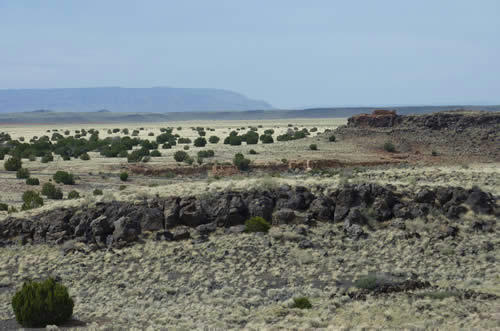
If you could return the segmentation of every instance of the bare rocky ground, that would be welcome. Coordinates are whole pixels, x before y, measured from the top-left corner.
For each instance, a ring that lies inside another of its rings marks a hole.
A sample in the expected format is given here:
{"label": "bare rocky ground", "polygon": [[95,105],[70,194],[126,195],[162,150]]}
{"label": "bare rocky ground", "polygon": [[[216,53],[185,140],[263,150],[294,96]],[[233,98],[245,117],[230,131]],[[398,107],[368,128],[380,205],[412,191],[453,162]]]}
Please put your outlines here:
{"label": "bare rocky ground", "polygon": [[[17,328],[9,301],[24,279],[56,276],[67,286],[75,300],[75,321],[66,327],[77,329],[194,329],[207,328],[230,329],[500,329],[498,206],[499,182],[497,133],[480,120],[471,128],[459,121],[421,117],[408,126],[408,119],[370,117],[366,120],[339,128],[335,133],[350,151],[366,151],[372,157],[404,161],[397,165],[319,169],[295,169],[271,172],[259,171],[219,179],[200,175],[169,178],[132,175],[126,189],[119,191],[120,181],[112,175],[84,176],[77,188],[108,187],[108,195],[61,202],[50,202],[41,210],[0,216],[0,230],[3,246],[0,251],[0,329]],[[273,226],[269,233],[243,233],[240,224],[250,215],[270,213]],[[451,144],[459,129],[486,143],[472,148],[463,141]],[[293,308],[293,297],[308,296],[313,307],[308,309]],[[368,275],[377,282],[371,289],[359,289],[354,282]],[[386,153],[380,146],[389,139],[397,145],[398,153]],[[370,184],[371,199],[361,200],[364,184]],[[220,192],[231,192],[230,197],[245,195],[243,206]],[[106,209],[116,212],[116,200],[121,201],[123,212],[113,214]],[[331,158],[341,157],[344,153],[336,146]],[[263,199],[267,195],[272,201],[272,209]],[[54,210],[64,206],[67,212]]]}

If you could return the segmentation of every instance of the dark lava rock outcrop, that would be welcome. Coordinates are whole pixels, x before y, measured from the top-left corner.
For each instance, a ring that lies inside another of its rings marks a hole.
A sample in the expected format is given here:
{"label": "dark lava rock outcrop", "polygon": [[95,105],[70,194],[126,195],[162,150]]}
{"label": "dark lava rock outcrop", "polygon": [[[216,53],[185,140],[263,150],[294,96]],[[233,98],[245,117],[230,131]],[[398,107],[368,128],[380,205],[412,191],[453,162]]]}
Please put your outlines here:
{"label": "dark lava rock outcrop", "polygon": [[[494,196],[477,188],[467,189],[459,187],[426,187],[417,192],[399,191],[391,185],[383,186],[375,184],[352,184],[339,187],[327,195],[319,194],[315,195],[305,187],[291,187],[286,185],[270,190],[252,190],[241,192],[222,192],[200,197],[174,197],[135,204],[124,202],[99,203],[93,208],[61,208],[45,212],[29,218],[10,217],[0,222],[0,244],[25,243],[48,243],[61,244],[66,241],[73,240],[102,247],[118,247],[138,241],[144,232],[157,232],[156,239],[161,240],[180,240],[190,238],[190,228],[205,237],[219,227],[233,229],[243,224],[249,217],[260,216],[275,224],[303,223],[309,225],[318,222],[343,222],[344,235],[357,240],[366,236],[364,229],[369,220],[381,222],[397,218],[398,227],[404,227],[405,220],[439,214],[446,215],[451,221],[443,238],[456,236],[459,230],[451,223],[469,209],[476,213],[498,215],[500,209]],[[478,224],[471,230],[480,231],[491,231],[493,226],[489,224]]]}

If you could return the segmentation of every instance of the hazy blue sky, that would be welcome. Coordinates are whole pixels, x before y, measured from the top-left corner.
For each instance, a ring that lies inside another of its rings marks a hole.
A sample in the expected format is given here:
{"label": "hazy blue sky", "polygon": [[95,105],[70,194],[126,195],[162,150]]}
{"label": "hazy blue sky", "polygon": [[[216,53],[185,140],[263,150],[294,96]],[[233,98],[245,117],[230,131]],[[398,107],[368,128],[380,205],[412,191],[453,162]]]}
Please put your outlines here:
{"label": "hazy blue sky", "polygon": [[69,1],[65,0],[0,0],[0,88],[94,87],[98,86],[149,87],[155,86],[224,88],[240,92],[252,98],[263,99],[278,107],[361,105],[453,104],[500,104],[500,0],[427,0],[412,1],[396,0],[337,1],[303,0],[175,0],[152,1],[104,0]]}

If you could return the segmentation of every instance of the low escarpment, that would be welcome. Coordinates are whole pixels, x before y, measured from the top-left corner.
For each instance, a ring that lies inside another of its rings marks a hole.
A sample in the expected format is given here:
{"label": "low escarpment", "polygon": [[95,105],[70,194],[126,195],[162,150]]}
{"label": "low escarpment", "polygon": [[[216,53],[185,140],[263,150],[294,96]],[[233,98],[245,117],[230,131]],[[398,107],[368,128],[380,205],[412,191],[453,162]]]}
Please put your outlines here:
{"label": "low escarpment", "polygon": [[[495,196],[478,188],[446,187],[421,188],[419,192],[399,191],[392,185],[383,186],[375,184],[351,184],[334,188],[318,187],[314,192],[304,187],[292,187],[285,185],[275,189],[238,192],[223,192],[205,196],[175,197],[142,202],[137,204],[117,201],[102,203],[86,208],[60,208],[28,218],[9,217],[0,223],[0,245],[18,243],[46,243],[61,244],[70,240],[100,247],[120,247],[141,240],[143,234],[156,233],[154,238],[158,240],[180,240],[195,237],[202,241],[219,227],[224,227],[229,232],[244,232],[244,222],[252,216],[263,217],[274,225],[300,223],[312,226],[318,222],[343,222],[344,235],[353,239],[365,238],[368,234],[367,229],[375,223],[390,221],[400,228],[407,220],[442,215],[449,221],[443,225],[442,237],[455,236],[458,230],[452,223],[469,210],[478,214],[498,215],[500,211]],[[478,220],[473,226],[473,230],[490,231],[495,225]]]}
{"label": "low escarpment", "polygon": [[354,116],[348,119],[348,124],[339,128],[335,131],[338,136],[345,140],[356,140],[360,143],[380,148],[387,140],[395,144],[397,152],[413,154],[432,154],[447,159],[459,161],[500,161],[500,150],[497,145],[500,140],[500,112],[466,111],[461,110],[419,115],[398,115],[395,111],[385,110],[376,110],[371,114],[362,114]]}

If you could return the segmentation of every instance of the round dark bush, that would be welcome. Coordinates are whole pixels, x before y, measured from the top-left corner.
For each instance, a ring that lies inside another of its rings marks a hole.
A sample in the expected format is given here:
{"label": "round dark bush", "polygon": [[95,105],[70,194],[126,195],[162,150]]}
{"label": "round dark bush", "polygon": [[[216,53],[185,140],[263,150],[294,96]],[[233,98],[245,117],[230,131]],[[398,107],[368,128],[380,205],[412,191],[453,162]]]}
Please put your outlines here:
{"label": "round dark bush", "polygon": [[188,138],[182,138],[182,137],[178,139],[177,142],[177,143],[182,144],[190,144],[191,142],[192,141]]}
{"label": "round dark bush", "polygon": [[197,147],[204,147],[207,143],[206,139],[203,137],[199,137],[194,140],[194,146]]}
{"label": "round dark bush", "polygon": [[198,151],[197,156],[203,158],[207,158],[214,157],[215,153],[213,150],[200,150],[202,151]]}
{"label": "round dark bush", "polygon": [[316,144],[312,144],[309,146],[310,150],[317,150],[318,148]]}
{"label": "round dark bush", "polygon": [[209,142],[213,144],[217,144],[220,140],[221,139],[217,136],[213,136],[215,135],[209,137]]}
{"label": "round dark bush", "polygon": [[248,232],[262,232],[267,233],[271,227],[271,226],[264,218],[256,216],[251,218],[245,222],[245,231]]}
{"label": "round dark bush", "polygon": [[22,197],[23,201],[22,210],[27,210],[37,208],[43,206],[43,198],[41,197],[40,196],[38,192],[32,191],[27,191],[25,192],[24,192]]}
{"label": "round dark bush", "polygon": [[93,194],[94,196],[103,195],[103,191],[100,189],[94,189]]}
{"label": "round dark bush", "polygon": [[4,162],[4,166],[5,170],[10,171],[17,171],[22,168],[22,162],[20,158],[12,157],[10,158]]}
{"label": "round dark bush", "polygon": [[385,142],[383,146],[384,150],[388,152],[393,153],[397,150],[396,149],[393,143],[388,141],[389,142]]}
{"label": "round dark bush", "polygon": [[244,171],[248,170],[250,165],[250,160],[245,158],[242,153],[237,153],[233,159],[233,163],[239,170]]}
{"label": "round dark bush", "polygon": [[75,183],[73,174],[63,171],[58,171],[53,175],[53,179],[54,179],[56,183],[61,183],[67,185],[74,185]]}
{"label": "round dark bush", "polygon": [[120,180],[123,181],[127,181],[128,179],[128,173],[126,172],[122,172],[120,175]]}
{"label": "round dark bush", "polygon": [[54,159],[53,155],[51,154],[53,153],[49,153],[47,154],[42,156],[41,161],[41,163],[45,163],[52,162]]}
{"label": "round dark bush", "polygon": [[0,211],[8,211],[8,205],[4,203],[0,203]]}
{"label": "round dark bush", "polygon": [[49,278],[44,281],[40,282],[31,281],[25,282],[20,290],[18,290],[12,299],[12,305],[17,322],[24,327],[32,327],[41,328],[50,325],[59,325],[70,319],[73,313],[74,302],[69,295],[66,287],[58,283],[53,278]]}
{"label": "round dark bush", "polygon": [[293,299],[294,303],[292,307],[295,308],[304,309],[308,309],[312,308],[312,305],[307,297],[298,297]]}
{"label": "round dark bush", "polygon": [[90,160],[90,157],[88,153],[84,153],[80,155],[80,159],[86,161]]}
{"label": "round dark bush", "polygon": [[37,178],[33,178],[31,177],[26,179],[26,184],[29,185],[36,186],[40,184],[39,179]]}
{"label": "round dark bush", "polygon": [[74,190],[73,190],[68,193],[68,199],[76,199],[80,198],[80,195],[78,191]]}
{"label": "round dark bush", "polygon": [[26,179],[30,177],[30,173],[28,169],[24,168],[21,168],[17,171],[16,176],[19,179]]}
{"label": "round dark bush", "polygon": [[335,142],[336,140],[336,139],[335,135],[331,135],[330,137],[329,135],[329,141],[331,142]]}
{"label": "round dark bush", "polygon": [[255,155],[258,153],[253,149],[252,149],[248,152],[250,153],[248,154]]}
{"label": "round dark bush", "polygon": [[263,144],[267,144],[274,143],[274,140],[272,136],[268,134],[264,134],[260,136],[260,140]]}
{"label": "round dark bush", "polygon": [[186,145],[182,148],[185,150],[189,150],[191,148],[187,145]]}
{"label": "round dark bush", "polygon": [[174,158],[176,162],[181,162],[187,159],[188,158],[188,154],[186,152],[182,151],[178,151],[174,153]]}
{"label": "round dark bush", "polygon": [[153,150],[150,154],[151,157],[160,157],[162,156],[161,152],[160,152],[157,150]]}
{"label": "round dark bush", "polygon": [[54,184],[50,183],[45,183],[42,187],[42,192],[41,190],[42,195],[43,195],[50,199],[59,200],[63,198],[63,194],[60,188],[56,187]]}

